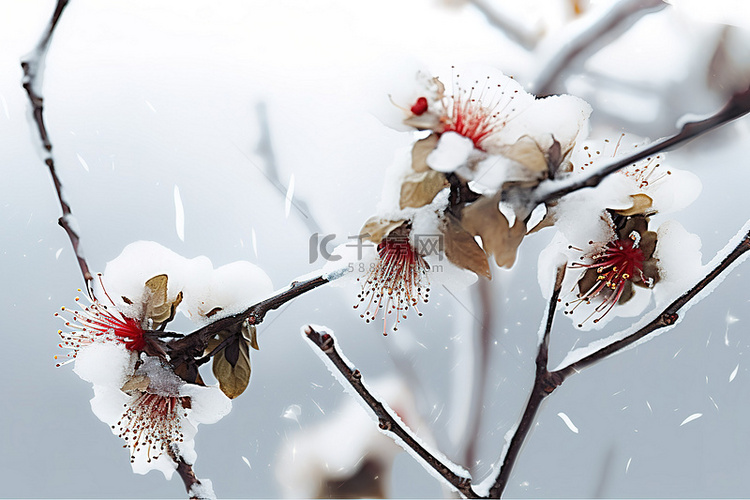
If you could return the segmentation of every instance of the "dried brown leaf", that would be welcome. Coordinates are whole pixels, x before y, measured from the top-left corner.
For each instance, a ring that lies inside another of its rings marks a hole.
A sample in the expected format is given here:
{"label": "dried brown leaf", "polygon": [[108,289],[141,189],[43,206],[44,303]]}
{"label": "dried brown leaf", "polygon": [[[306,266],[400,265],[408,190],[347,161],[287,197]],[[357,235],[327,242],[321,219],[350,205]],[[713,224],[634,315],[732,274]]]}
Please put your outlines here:
{"label": "dried brown leaf", "polygon": [[531,171],[540,173],[548,171],[548,165],[547,158],[540,145],[533,139],[529,136],[521,136],[516,143],[502,147],[502,154],[507,157],[521,164]]}
{"label": "dried brown leaf", "polygon": [[527,235],[535,233],[547,227],[553,226],[557,221],[557,210],[556,203],[553,202],[546,205],[546,212],[543,218],[532,228],[527,231]]}
{"label": "dried brown leaf", "polygon": [[186,382],[202,386],[206,386],[200,375],[195,359],[189,358],[186,361],[181,363],[174,368],[174,373],[179,377]]}
{"label": "dried brown leaf", "polygon": [[472,235],[467,230],[463,228],[457,218],[450,214],[445,214],[441,229],[444,236],[444,245],[446,257],[454,264],[460,268],[467,269],[477,274],[485,277],[491,280],[491,274],[485,251],[477,244]]}
{"label": "dried brown leaf", "polygon": [[446,187],[450,185],[443,173],[431,170],[420,173],[416,173],[408,176],[401,186],[400,199],[400,208],[412,207],[417,208],[427,205],[432,202],[435,196]]}
{"label": "dried brown leaf", "polygon": [[526,233],[526,227],[523,221],[517,218],[513,226],[509,226],[508,220],[499,210],[498,206],[502,192],[490,197],[483,197],[463,210],[461,222],[468,232],[474,235],[479,235],[482,239],[484,249],[488,254],[493,255],[498,266],[510,268],[515,263],[517,249]]}
{"label": "dried brown leaf", "polygon": [[629,280],[626,280],[623,285],[621,295],[619,298],[617,303],[620,305],[627,303],[634,295],[634,291],[633,282]]}
{"label": "dried brown leaf", "polygon": [[642,193],[640,193],[633,195],[629,195],[633,202],[633,205],[629,208],[621,210],[616,210],[615,212],[620,215],[625,216],[631,216],[640,214],[644,214],[653,204],[652,198],[647,195]]}
{"label": "dried brown leaf", "polygon": [[650,259],[653,255],[657,242],[657,234],[653,231],[647,231],[642,234],[640,239],[639,246],[646,260]]}
{"label": "dried brown leaf", "polygon": [[205,316],[210,318],[211,317],[220,312],[224,309],[218,305],[217,307],[215,307],[205,314]]}
{"label": "dried brown leaf", "polygon": [[126,392],[135,391],[139,391],[141,392],[146,391],[150,383],[150,378],[145,375],[134,375],[125,382],[121,388],[121,391]]}
{"label": "dried brown leaf", "polygon": [[153,323],[152,328],[156,330],[162,325],[172,320],[176,312],[177,306],[181,303],[183,295],[180,291],[173,302],[168,302],[167,295],[168,278],[166,274],[162,274],[153,277],[146,281],[145,285],[148,291],[145,297],[143,305],[144,309],[142,317],[147,320],[150,319]]}
{"label": "dried brown leaf", "polygon": [[250,347],[256,350],[259,350],[259,345],[257,341],[257,329],[254,325],[250,325],[248,321],[244,320],[242,327],[242,334],[244,338],[248,341]]}
{"label": "dried brown leaf", "polygon": [[438,135],[434,133],[423,139],[417,140],[412,149],[412,171],[419,173],[429,171],[430,169],[426,161],[427,156],[436,148],[438,141]]}
{"label": "dried brown leaf", "polygon": [[219,352],[214,356],[212,370],[214,375],[219,382],[220,388],[228,398],[234,399],[243,393],[248,386],[251,373],[250,359],[249,354],[249,341],[243,337],[239,336],[223,350]]}
{"label": "dried brown leaf", "polygon": [[397,220],[395,221],[378,217],[373,217],[368,219],[360,231],[360,236],[361,238],[377,244],[392,231],[403,224],[404,224],[405,220]]}
{"label": "dried brown leaf", "polygon": [[642,272],[643,276],[646,280],[645,282],[640,280],[635,283],[638,285],[643,286],[649,288],[656,284],[660,279],[658,264],[658,259],[652,258],[644,262]]}

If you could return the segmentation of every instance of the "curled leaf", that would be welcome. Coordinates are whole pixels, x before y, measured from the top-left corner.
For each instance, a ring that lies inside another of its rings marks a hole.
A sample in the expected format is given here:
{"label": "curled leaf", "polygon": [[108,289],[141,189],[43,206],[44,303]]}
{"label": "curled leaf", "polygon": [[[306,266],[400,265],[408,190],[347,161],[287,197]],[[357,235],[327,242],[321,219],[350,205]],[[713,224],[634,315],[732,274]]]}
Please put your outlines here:
{"label": "curled leaf", "polygon": [[216,307],[215,307],[205,314],[205,316],[209,318],[213,316],[223,310],[223,308],[219,306],[218,306]]}
{"label": "curled leaf", "polygon": [[244,338],[248,341],[250,347],[256,350],[259,350],[259,346],[257,340],[257,329],[254,325],[250,325],[246,319],[242,325],[242,334]]}
{"label": "curled leaf", "polygon": [[383,238],[389,234],[390,232],[404,224],[406,220],[397,220],[395,221],[378,217],[373,217],[368,219],[360,231],[360,236],[362,239],[370,241],[376,244],[379,244]]}
{"label": "curled leaf", "polygon": [[162,274],[153,277],[146,281],[145,284],[147,291],[143,305],[144,309],[142,317],[146,320],[151,320],[153,324],[149,327],[155,330],[158,329],[173,319],[176,312],[176,309],[182,300],[182,291],[178,294],[173,302],[168,301],[167,294],[168,278],[166,274]]}
{"label": "curled leaf", "polygon": [[410,174],[401,185],[400,200],[400,208],[413,207],[418,208],[427,205],[432,202],[435,196],[446,187],[450,185],[443,173],[431,170],[428,170],[421,173]]}
{"label": "curled leaf", "polygon": [[499,210],[498,206],[502,193],[499,193],[491,197],[483,197],[463,210],[461,223],[468,232],[481,237],[484,249],[488,254],[493,255],[498,266],[509,268],[515,263],[518,247],[526,234],[526,227],[523,221],[517,218],[513,226],[510,226],[508,220]]}
{"label": "curled leaf", "polygon": [[491,274],[485,251],[479,246],[472,235],[464,228],[456,217],[450,214],[446,213],[441,228],[444,238],[444,245],[446,257],[454,264],[460,268],[467,269],[477,274],[485,277],[491,280]]}
{"label": "curled leaf", "polygon": [[642,193],[639,193],[634,195],[629,195],[633,202],[633,204],[630,208],[621,210],[616,210],[615,212],[620,215],[625,216],[631,216],[640,214],[644,214],[653,204],[652,198],[647,195]]}
{"label": "curled leaf", "polygon": [[200,375],[197,364],[194,359],[188,358],[183,362],[174,367],[174,373],[183,380],[188,383],[204,386],[206,386]]}
{"label": "curled leaf", "polygon": [[551,202],[545,205],[546,211],[542,219],[538,222],[530,229],[528,229],[527,234],[532,234],[537,232],[547,227],[552,227],[557,221],[558,216],[557,211],[557,205],[555,202]]}

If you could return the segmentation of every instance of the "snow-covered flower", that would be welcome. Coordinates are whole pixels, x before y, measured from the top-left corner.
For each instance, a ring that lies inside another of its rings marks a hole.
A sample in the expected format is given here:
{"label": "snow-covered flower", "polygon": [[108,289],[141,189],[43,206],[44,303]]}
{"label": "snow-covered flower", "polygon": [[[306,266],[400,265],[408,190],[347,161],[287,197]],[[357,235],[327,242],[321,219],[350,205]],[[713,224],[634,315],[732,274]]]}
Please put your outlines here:
{"label": "snow-covered flower", "polygon": [[353,308],[363,308],[360,315],[368,323],[375,318],[382,308],[384,312],[384,336],[386,332],[385,322],[389,314],[395,314],[396,321],[392,329],[396,331],[402,318],[406,320],[408,308],[414,308],[419,316],[423,315],[418,309],[418,303],[428,301],[430,290],[428,272],[430,268],[423,255],[418,252],[410,241],[411,224],[402,220],[401,223],[385,235],[377,245],[377,258],[369,264],[363,276],[357,278],[363,288],[358,296],[359,301]]}
{"label": "snow-covered flower", "polygon": [[[613,236],[607,242],[596,242],[591,245],[592,250],[569,265],[573,269],[585,269],[576,284],[578,290],[577,298],[565,304],[567,314],[574,315],[580,306],[594,304],[592,308],[585,308],[588,315],[577,325],[581,328],[589,319],[595,324],[600,322],[615,306],[624,304],[634,296],[634,285],[651,289],[659,280],[657,261],[653,256],[657,240],[656,233],[648,230],[649,218],[642,215],[627,217],[614,213],[606,213],[613,228]],[[623,224],[621,228],[617,228],[617,224]]]}
{"label": "snow-covered flower", "polygon": [[[548,217],[558,230],[558,234],[539,257],[539,279],[545,294],[549,289],[554,266],[562,260],[568,261],[568,268],[563,286],[564,311],[580,329],[599,328],[615,316],[632,316],[641,313],[649,303],[652,295],[661,303],[683,284],[699,275],[701,266],[700,243],[674,220],[655,225],[652,219],[682,208],[692,201],[700,191],[700,182],[695,175],[665,165],[665,156],[661,154],[643,160],[606,178],[598,188],[579,191],[567,196],[552,208]],[[614,144],[608,141],[586,144],[573,157],[576,171],[594,169],[604,160],[618,154],[625,154],[621,139]],[[685,248],[683,252],[667,250],[681,245]]]}
{"label": "snow-covered flower", "polygon": [[[155,242],[139,241],[127,245],[118,257],[107,263],[103,276],[103,282],[107,289],[118,293],[109,293],[118,309],[133,317],[144,315],[141,308],[152,292],[143,286],[145,282],[155,276],[162,275],[168,276],[165,302],[172,303],[180,297],[177,310],[201,326],[222,317],[236,314],[267,297],[273,290],[271,280],[263,270],[249,262],[237,261],[214,269],[210,260],[204,256],[188,259]],[[101,291],[97,289],[97,296],[101,295]]]}
{"label": "snow-covered flower", "polygon": [[[384,325],[383,333],[387,334],[389,322],[395,331],[412,308],[421,316],[419,305],[428,301],[431,287],[445,284],[451,287],[463,288],[476,280],[474,272],[453,263],[444,232],[444,211],[448,203],[448,191],[444,190],[433,197],[430,203],[420,207],[395,208],[391,205],[381,205],[378,215],[371,217],[362,227],[356,242],[339,245],[333,252],[339,259],[328,262],[324,268],[324,272],[331,272],[341,267],[348,268],[351,279],[336,280],[338,286],[354,281],[358,290],[357,298],[354,307],[368,323],[374,320],[382,310]],[[482,254],[485,265],[487,257]]]}
{"label": "snow-covered flower", "polygon": [[[661,153],[635,163],[606,179],[600,191],[610,198],[608,208],[627,210],[634,213],[648,211],[664,215],[679,211],[691,204],[700,194],[702,187],[700,179],[691,172],[675,168],[667,164],[666,153]],[[615,142],[606,139],[585,142],[572,153],[574,172],[586,172],[593,171],[604,163],[635,152],[644,142],[623,133]]]}
{"label": "snow-covered flower", "polygon": [[586,125],[591,109],[584,101],[569,95],[555,96],[539,99],[525,92],[520,84],[493,68],[477,68],[453,77],[451,94],[447,94],[444,86],[437,78],[427,79],[421,71],[417,72],[416,85],[422,90],[411,94],[412,102],[397,103],[405,113],[403,124],[422,130],[430,130],[435,136],[433,148],[426,156],[426,164],[433,170],[445,173],[455,172],[464,179],[477,185],[477,192],[496,192],[506,181],[538,181],[568,169],[568,157],[575,144],[586,132]]}
{"label": "snow-covered flower", "polygon": [[75,360],[74,372],[94,385],[94,397],[91,402],[94,413],[111,427],[113,432],[124,440],[129,451],[134,472],[145,473],[154,469],[161,470],[169,479],[180,459],[192,464],[196,458],[193,439],[198,424],[218,422],[231,408],[230,398],[239,395],[247,385],[250,373],[247,349],[254,341],[254,328],[242,324],[241,335],[232,345],[246,354],[230,364],[223,351],[215,352],[214,362],[220,358],[220,386],[205,386],[197,371],[183,370],[184,360],[177,363],[171,358],[175,351],[169,340],[180,336],[163,331],[179,310],[201,326],[221,317],[238,313],[269,295],[272,289],[270,281],[263,271],[248,262],[235,262],[214,270],[208,258],[186,259],[154,242],[137,242],[127,246],[117,258],[110,262],[93,287],[98,298],[80,310],[62,309],[68,331],[60,330],[61,347],[70,349],[69,361]]}
{"label": "snow-covered flower", "polygon": [[92,410],[97,417],[111,427],[113,433],[125,441],[123,447],[128,449],[133,472],[143,474],[153,470],[160,470],[168,480],[176,469],[178,457],[192,464],[197,457],[194,448],[194,437],[199,423],[215,423],[231,410],[231,401],[216,387],[205,387],[186,383],[174,374],[170,366],[161,359],[143,354],[139,356],[120,345],[99,343],[90,346],[80,352],[75,365],[75,372],[83,379],[92,383],[95,395],[91,402]]}

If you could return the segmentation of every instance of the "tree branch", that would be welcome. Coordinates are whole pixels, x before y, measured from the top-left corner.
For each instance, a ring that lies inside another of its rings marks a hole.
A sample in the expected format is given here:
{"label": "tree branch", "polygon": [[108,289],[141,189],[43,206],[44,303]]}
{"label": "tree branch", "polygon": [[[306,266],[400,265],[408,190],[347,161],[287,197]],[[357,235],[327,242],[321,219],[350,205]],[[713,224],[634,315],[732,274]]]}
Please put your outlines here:
{"label": "tree branch", "polygon": [[638,19],[647,14],[664,8],[667,4],[662,0],[624,0],[615,3],[604,11],[599,17],[588,23],[577,23],[577,31],[566,37],[566,41],[555,43],[556,49],[545,58],[537,75],[532,80],[528,90],[538,95],[547,95],[557,92],[555,84],[567,68],[577,59],[585,54],[592,54],[601,49],[599,42],[609,41],[631,27]]}
{"label": "tree branch", "polygon": [[303,330],[307,338],[327,356],[328,360],[343,377],[343,381],[339,379],[342,384],[346,383],[350,385],[363,401],[372,411],[378,420],[380,429],[395,440],[404,449],[413,451],[426,465],[442,477],[457,491],[468,498],[480,498],[471,486],[471,477],[457,474],[458,466],[450,463],[446,457],[437,458],[436,454],[427,450],[405,426],[392,410],[388,408],[370,393],[362,380],[362,376],[359,370],[353,369],[337,350],[332,334],[318,332],[309,325]]}
{"label": "tree branch", "polygon": [[191,464],[187,463],[183,457],[178,454],[176,447],[170,449],[170,456],[177,465],[176,471],[182,480],[189,496],[190,500],[203,500],[216,498],[211,486],[210,482],[202,483],[195,474]]}
{"label": "tree branch", "polygon": [[172,365],[176,368],[185,363],[196,364],[196,358],[202,356],[210,338],[220,332],[226,330],[239,332],[243,323],[247,321],[252,325],[256,325],[262,322],[268,311],[277,309],[293,299],[329,282],[341,277],[347,272],[346,268],[330,273],[325,273],[310,279],[299,281],[294,281],[284,290],[260,302],[249,307],[240,313],[219,319],[177,340],[170,342],[168,346]]}
{"label": "tree branch", "polygon": [[80,240],[76,230],[70,206],[66,201],[62,193],[62,185],[56,172],[52,150],[52,144],[44,122],[43,109],[43,97],[41,91],[44,66],[46,55],[55,29],[69,0],[58,0],[57,4],[49,23],[33,51],[26,56],[20,63],[24,74],[22,85],[29,98],[33,119],[36,123],[41,142],[44,149],[43,160],[49,171],[54,184],[56,193],[63,215],[59,218],[58,223],[65,231],[70,241],[75,254],[90,298],[94,299],[92,284],[93,278],[80,246]]}
{"label": "tree branch", "polygon": [[542,182],[532,195],[532,202],[533,206],[558,199],[566,195],[584,188],[595,187],[606,177],[642,159],[673,148],[742,116],[750,112],[750,88],[734,95],[720,111],[704,119],[686,122],[678,133],[672,136],[658,140],[626,157],[614,161],[584,176],[575,176],[562,180],[553,180]]}
{"label": "tree branch", "polygon": [[470,410],[467,429],[471,432],[467,437],[467,443],[465,447],[462,461],[470,470],[475,461],[484,404],[489,365],[490,344],[492,339],[493,323],[493,305],[492,288],[489,280],[483,277],[479,277],[476,289],[478,307],[481,312],[481,322],[478,329],[478,338],[474,339],[474,364],[473,368],[474,378],[474,383],[471,389]]}
{"label": "tree branch", "polygon": [[471,4],[485,16],[488,22],[496,27],[511,40],[516,43],[529,50],[534,48],[542,35],[539,30],[533,31],[525,28],[510,15],[503,11],[501,6],[487,0],[469,0]]}
{"label": "tree branch", "polygon": [[[261,134],[258,143],[256,151],[260,155],[265,159],[266,167],[265,177],[282,195],[286,197],[288,192],[288,187],[283,184],[279,176],[279,171],[273,146],[272,145],[270,125],[269,123],[267,105],[262,101],[257,104],[256,109],[257,110]],[[310,210],[306,202],[298,197],[290,202],[297,210],[302,218],[303,223],[306,225],[310,233],[313,234],[321,232],[320,224],[311,216]]]}
{"label": "tree branch", "polygon": [[[196,476],[191,465],[186,462],[181,456],[178,456],[176,461],[177,463],[177,471],[185,486],[187,493],[190,494],[194,486],[202,484]],[[191,500],[199,498],[195,496],[190,496]]]}
{"label": "tree branch", "polygon": [[545,322],[544,331],[539,346],[536,362],[536,373],[533,387],[520,421],[510,441],[497,477],[489,492],[489,498],[500,498],[506,486],[523,444],[533,424],[537,413],[543,400],[550,394],[563,382],[556,374],[548,372],[548,354],[550,335],[565,272],[565,265],[561,265],[557,270],[556,279],[553,292],[550,299]]}

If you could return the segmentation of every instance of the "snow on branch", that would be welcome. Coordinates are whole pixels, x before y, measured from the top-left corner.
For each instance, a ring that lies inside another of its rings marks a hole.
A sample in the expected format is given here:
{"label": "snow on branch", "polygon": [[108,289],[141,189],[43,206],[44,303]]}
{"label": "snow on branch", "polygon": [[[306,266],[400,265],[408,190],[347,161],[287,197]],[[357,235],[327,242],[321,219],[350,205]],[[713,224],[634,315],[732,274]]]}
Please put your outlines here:
{"label": "snow on branch", "polygon": [[597,186],[608,176],[633,164],[638,161],[663,151],[668,151],[686,142],[747,114],[750,110],[750,88],[734,95],[718,112],[703,119],[686,121],[677,134],[661,139],[621,159],[615,160],[584,176],[572,176],[562,180],[551,180],[541,183],[533,195],[533,204],[546,203],[584,188]]}
{"label": "snow on branch", "polygon": [[56,193],[63,215],[59,218],[58,222],[68,236],[77,259],[89,296],[93,298],[93,294],[91,286],[93,278],[86,260],[80,247],[79,229],[72,214],[71,209],[62,192],[62,183],[57,175],[52,150],[52,144],[44,122],[42,86],[45,58],[55,29],[69,0],[58,0],[57,4],[49,23],[36,46],[21,62],[24,76],[21,84],[27,93],[32,110],[32,116],[37,128],[44,151],[42,152],[43,160],[49,171],[54,184]]}
{"label": "snow on branch", "polygon": [[346,390],[352,389],[377,419],[380,430],[391,437],[403,448],[422,463],[428,471],[448,484],[467,498],[480,498],[471,486],[471,479],[468,473],[461,467],[452,463],[443,455],[437,452],[428,450],[421,440],[408,429],[394,412],[371,393],[362,379],[362,375],[359,370],[352,368],[351,364],[341,355],[336,346],[335,339],[331,333],[324,331],[319,331],[308,324],[302,331],[306,338],[322,352],[324,359],[333,373]]}

